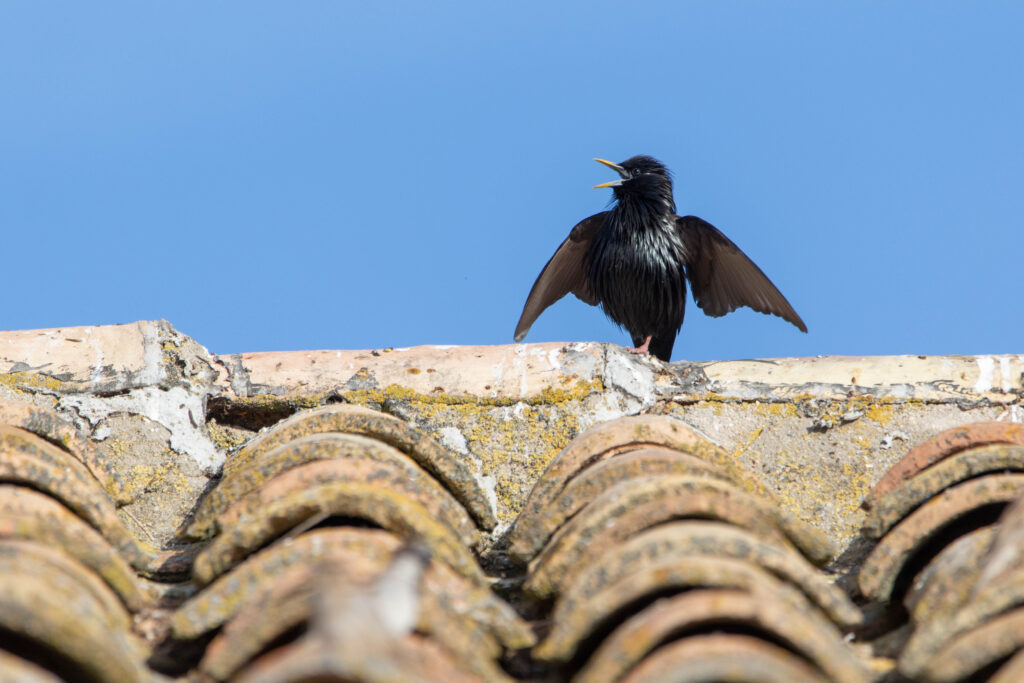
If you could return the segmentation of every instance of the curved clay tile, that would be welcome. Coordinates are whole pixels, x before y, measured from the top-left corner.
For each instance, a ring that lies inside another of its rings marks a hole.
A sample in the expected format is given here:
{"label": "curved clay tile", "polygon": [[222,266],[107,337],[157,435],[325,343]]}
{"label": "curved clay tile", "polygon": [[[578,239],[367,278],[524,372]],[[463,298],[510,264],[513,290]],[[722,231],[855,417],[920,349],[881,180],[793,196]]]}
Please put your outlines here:
{"label": "curved clay tile", "polygon": [[1018,683],[1024,679],[1024,648],[1014,655],[1005,663],[989,678],[988,683]]}
{"label": "curved clay tile", "polygon": [[814,610],[804,610],[774,597],[727,590],[700,590],[689,592],[656,602],[617,627],[596,649],[573,683],[592,683],[616,680],[637,665],[658,646],[680,633],[700,634],[737,628],[747,632],[762,633],[771,641],[783,643],[794,654],[823,672],[826,680],[842,683],[864,683],[871,678],[843,640],[840,632],[826,619]]}
{"label": "curved clay tile", "polygon": [[627,479],[672,474],[686,474],[730,481],[727,475],[714,465],[687,453],[661,447],[646,447],[620,454],[589,466],[571,480],[541,512],[527,519],[520,518],[515,525],[515,539],[509,549],[509,555],[517,561],[525,563],[534,557],[557,529],[585,505],[609,488]]}
{"label": "curved clay tile", "polygon": [[[367,580],[385,568],[401,541],[391,533],[378,529],[336,527],[316,529],[301,535],[287,543],[273,545],[258,552],[180,606],[173,615],[171,625],[175,637],[182,640],[196,638],[233,618],[245,604],[263,602],[282,577],[295,567],[307,567],[326,560],[351,561],[351,572],[362,566],[369,573],[354,577]],[[488,590],[475,586],[443,564],[431,563],[423,579],[423,598],[430,606],[435,599],[442,604],[424,610],[424,615],[443,618],[446,612],[471,617],[476,630],[491,633],[508,649],[530,648],[535,642],[532,632],[507,604]]]}
{"label": "curved clay tile", "polygon": [[1024,609],[1017,609],[989,620],[942,643],[941,647],[931,652],[924,659],[919,652],[910,653],[905,651],[898,664],[900,672],[913,678],[944,683],[973,680],[972,675],[1024,649]]}
{"label": "curved clay tile", "polygon": [[360,482],[334,482],[309,489],[294,491],[266,503],[262,507],[240,517],[234,525],[217,536],[196,558],[193,568],[193,578],[201,585],[205,585],[237,564],[248,555],[296,527],[318,517],[337,516],[363,519],[407,539],[420,538],[429,546],[432,555],[478,585],[487,586],[487,580],[470,551],[463,545],[449,527],[433,519],[424,507],[403,494]]}
{"label": "curved clay tile", "polygon": [[[670,680],[676,683],[706,683],[710,681],[743,681],[747,683],[829,683],[824,674],[798,655],[758,638],[736,634],[713,634],[690,637],[664,645],[650,654],[620,680],[623,683],[635,683]],[[586,679],[579,677],[577,681],[583,683]]]}
{"label": "curved clay tile", "polygon": [[63,679],[28,660],[19,657],[14,654],[0,649],[0,669],[10,680],[19,683],[65,683]]}
{"label": "curved clay tile", "polygon": [[[296,565],[278,577],[267,593],[249,597],[245,607],[230,621],[208,646],[199,668],[214,681],[232,678],[251,660],[292,630],[309,622],[315,615],[320,598],[316,586],[323,577],[324,563],[312,565]],[[457,614],[444,612],[444,597],[431,593],[433,586],[427,585],[421,592],[421,604],[417,629],[444,647],[445,651],[453,655],[470,671],[475,671],[488,681],[501,674],[494,661],[501,648],[485,630],[457,619]],[[381,573],[385,565],[373,566],[357,555],[349,554],[341,565],[357,593],[362,593],[364,586]],[[338,615],[356,622],[347,628],[358,628],[366,622],[367,614]],[[388,638],[380,636],[367,644],[368,651],[387,643],[376,642]],[[349,660],[362,660],[361,652],[353,656],[349,653]],[[366,656],[381,657],[382,653],[367,651]],[[347,580],[339,577],[332,577],[333,584]],[[294,643],[288,647],[301,647],[301,643]]]}
{"label": "curved clay tile", "polygon": [[34,574],[48,577],[52,580],[57,576],[77,582],[79,590],[89,594],[96,606],[103,613],[103,623],[116,630],[127,632],[131,626],[131,617],[124,604],[109,586],[97,575],[59,549],[45,546],[37,542],[12,539],[0,539],[0,574],[8,576],[16,574]]}
{"label": "curved clay tile", "polygon": [[[267,593],[259,596],[251,596],[248,602],[242,605],[235,616],[215,637],[206,648],[198,668],[206,676],[215,681],[227,680],[268,647],[308,620],[312,612],[313,592],[309,567],[298,567],[297,570],[279,577]],[[356,575],[367,571],[360,557],[349,569]]]}
{"label": "curved clay tile", "polygon": [[858,576],[858,582],[863,595],[880,602],[890,600],[897,577],[914,556],[940,531],[949,524],[976,510],[988,506],[1008,503],[1024,492],[1024,474],[990,475],[964,482],[948,489],[918,508],[894,527],[874,548],[862,566]]}
{"label": "curved clay tile", "polygon": [[966,601],[984,564],[996,533],[997,525],[981,527],[962,536],[948,545],[932,559],[914,580],[903,601],[913,621],[918,624],[949,615]]}
{"label": "curved clay tile", "polygon": [[[408,455],[419,465],[439,480],[467,509],[481,527],[489,531],[496,526],[496,518],[487,497],[465,462],[435,440],[399,418],[358,406],[346,404],[333,404],[299,413],[275,425],[252,440],[224,464],[225,477],[259,459],[273,449],[285,443],[314,434],[334,432],[362,435],[388,444]],[[193,532],[201,536],[209,531],[198,527]]]}
{"label": "curved clay tile", "polygon": [[963,450],[926,469],[902,483],[875,503],[867,517],[863,529],[865,535],[874,540],[880,538],[909,513],[928,500],[938,495],[944,490],[960,482],[987,474],[1005,472],[1024,472],[1024,446],[990,445]]}
{"label": "curved clay tile", "polygon": [[974,532],[977,539],[973,544],[961,539],[956,544],[963,547],[947,563],[946,575],[928,576],[937,572],[928,566],[921,581],[943,608],[926,611],[914,605],[915,629],[902,651],[899,663],[901,670],[938,679],[947,678],[954,672],[965,678],[1021,648],[1024,623],[1020,615],[1024,613],[1024,531],[1020,528],[1024,510],[1024,498],[1018,498],[1006,508],[998,523]]}
{"label": "curved clay tile", "polygon": [[960,451],[974,447],[991,444],[1009,444],[1024,445],[1024,425],[991,421],[974,423],[945,430],[928,440],[914,447],[886,472],[863,503],[866,508],[872,507],[891,491],[895,489],[903,482],[929,467]]}
{"label": "curved clay tile", "polygon": [[569,570],[580,563],[582,557],[606,551],[640,531],[675,519],[698,518],[722,520],[750,530],[783,545],[794,544],[813,561],[822,562],[831,555],[832,549],[826,538],[817,530],[771,507],[763,500],[745,493],[733,486],[716,480],[682,475],[669,475],[661,477],[647,477],[629,480],[607,490],[561,527],[531,564],[525,590],[534,597],[545,598],[558,593]]}
{"label": "curved clay tile", "polygon": [[763,491],[742,468],[728,454],[679,420],[665,416],[642,415],[619,418],[597,425],[579,435],[555,457],[535,484],[528,497],[521,513],[509,536],[512,546],[522,543],[533,544],[524,538],[531,533],[530,525],[537,520],[573,478],[595,462],[623,452],[649,447],[659,447],[687,453],[718,467],[734,481],[755,492]]}
{"label": "curved clay tile", "polygon": [[144,665],[146,653],[140,642],[135,640],[110,617],[106,608],[95,600],[92,591],[84,589],[73,575],[65,574],[54,566],[37,565],[15,568],[8,564],[0,574],[0,629],[34,642],[60,656],[75,673],[89,680],[116,682],[146,680]]}
{"label": "curved clay tile", "polygon": [[209,527],[205,520],[215,514],[219,529],[230,527],[247,506],[259,505],[289,486],[310,486],[337,480],[358,481],[371,481],[385,487],[401,491],[424,505],[434,518],[448,523],[459,535],[465,545],[475,545],[478,535],[477,528],[463,506],[440,483],[402,452],[382,442],[356,435],[329,433],[313,435],[289,442],[269,452],[247,466],[238,468],[223,478],[204,501],[192,527],[197,529]]}
{"label": "curved clay tile", "polygon": [[863,621],[863,615],[842,590],[830,582],[828,578],[799,554],[733,525],[706,521],[682,521],[661,525],[640,533],[608,551],[582,560],[570,572],[570,576],[563,582],[566,588],[556,603],[553,619],[558,620],[560,614],[570,613],[609,585],[652,563],[695,556],[708,556],[743,561],[762,568],[799,589],[838,624],[845,627],[855,627]]}
{"label": "curved clay tile", "polygon": [[55,498],[95,528],[130,561],[142,563],[142,555],[136,542],[115,512],[114,506],[93,475],[73,456],[29,432],[0,424],[0,481],[30,486]]}
{"label": "curved clay tile", "polygon": [[359,681],[363,683],[391,683],[403,681],[440,681],[455,683],[473,683],[485,680],[501,682],[513,680],[495,667],[488,679],[478,677],[460,669],[452,659],[434,643],[411,634],[385,652],[369,652],[364,657],[347,656],[324,646],[321,642],[311,639],[270,652],[248,666],[236,678],[237,683],[279,683],[283,681]]}
{"label": "curved clay tile", "polygon": [[0,538],[22,539],[58,547],[77,561],[103,578],[131,611],[138,611],[150,601],[136,575],[124,558],[92,527],[53,498],[27,488],[9,485],[0,485]]}
{"label": "curved clay tile", "polygon": [[19,428],[32,433],[51,443],[58,445],[86,467],[89,471],[101,484],[106,492],[117,505],[123,505],[131,502],[131,497],[127,494],[123,481],[118,472],[111,467],[108,461],[98,456],[90,442],[80,437],[74,426],[59,417],[55,411],[31,404],[20,402],[0,401],[0,428],[4,425]]}
{"label": "curved clay tile", "polygon": [[1011,577],[1024,569],[1024,495],[1007,506],[995,527],[995,535],[991,547],[986,556],[973,590],[975,594],[1006,578]]}
{"label": "curved clay tile", "polygon": [[[350,570],[354,576],[368,580],[374,572],[384,566],[401,543],[398,537],[384,530],[352,527],[330,527],[311,530],[286,543],[274,544],[257,552],[189,599],[176,610],[171,621],[172,631],[175,637],[182,640],[196,638],[232,619],[245,605],[263,601],[266,595],[275,589],[279,579],[293,567],[311,566],[321,561],[349,556],[356,557],[356,562]],[[367,570],[366,576],[357,575],[359,567]]]}
{"label": "curved clay tile", "polygon": [[968,600],[949,613],[941,614],[921,624],[908,641],[901,657],[901,669],[917,671],[929,666],[928,662],[940,652],[951,646],[950,642],[966,634],[981,629],[988,623],[995,622],[1005,613],[1021,613],[1024,606],[1024,571],[991,586]]}
{"label": "curved clay tile", "polygon": [[645,566],[604,586],[586,600],[559,608],[552,617],[552,628],[546,639],[534,649],[535,658],[547,662],[565,663],[576,655],[577,648],[592,635],[611,621],[617,619],[633,604],[670,591],[676,592],[704,588],[741,589],[747,593],[765,596],[774,603],[787,603],[806,613],[816,613],[818,617],[831,631],[838,632],[836,628],[810,604],[801,592],[754,565],[734,560],[703,556],[662,559]]}

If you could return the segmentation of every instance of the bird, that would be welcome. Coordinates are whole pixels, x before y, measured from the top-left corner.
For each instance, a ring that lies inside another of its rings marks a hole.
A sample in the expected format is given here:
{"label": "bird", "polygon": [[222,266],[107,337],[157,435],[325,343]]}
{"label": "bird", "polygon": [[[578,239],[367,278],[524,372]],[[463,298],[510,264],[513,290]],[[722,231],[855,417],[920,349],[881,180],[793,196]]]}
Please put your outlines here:
{"label": "bird", "polygon": [[636,155],[618,164],[599,158],[593,159],[618,173],[619,178],[593,187],[613,189],[613,207],[578,222],[539,274],[529,294],[514,333],[514,341],[522,341],[537,318],[547,308],[570,292],[589,305],[599,305],[610,319],[628,331],[634,345],[627,350],[668,361],[685,316],[687,280],[697,305],[709,316],[719,317],[745,306],[762,313],[777,315],[806,333],[806,325],[787,300],[756,264],[717,228],[697,216],[677,216],[671,176],[665,165],[649,155]]}

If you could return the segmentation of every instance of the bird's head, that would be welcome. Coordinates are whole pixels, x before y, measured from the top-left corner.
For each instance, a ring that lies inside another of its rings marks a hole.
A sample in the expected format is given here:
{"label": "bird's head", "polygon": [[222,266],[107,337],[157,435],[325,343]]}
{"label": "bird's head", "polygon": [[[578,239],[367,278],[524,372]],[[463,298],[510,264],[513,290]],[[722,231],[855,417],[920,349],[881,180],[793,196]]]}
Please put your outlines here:
{"label": "bird's head", "polygon": [[636,155],[619,164],[598,158],[593,159],[619,173],[619,179],[593,186],[597,188],[612,187],[616,199],[639,198],[671,203],[674,212],[674,204],[672,200],[672,183],[670,173],[664,164],[649,156]]}

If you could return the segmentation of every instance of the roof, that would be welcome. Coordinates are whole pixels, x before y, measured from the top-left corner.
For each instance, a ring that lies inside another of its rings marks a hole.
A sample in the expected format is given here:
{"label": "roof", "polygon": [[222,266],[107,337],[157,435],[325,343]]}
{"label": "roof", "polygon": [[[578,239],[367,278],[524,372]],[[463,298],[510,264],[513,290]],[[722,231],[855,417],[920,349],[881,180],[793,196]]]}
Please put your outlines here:
{"label": "roof", "polygon": [[1014,680],[1024,623],[1018,498],[1024,485],[1023,356],[813,358],[664,364],[600,344],[551,344],[216,355],[162,321],[117,326],[0,333],[0,632],[0,664],[37,681],[78,671],[98,681],[178,678],[290,680],[322,671],[359,680],[404,680],[412,671],[442,680],[638,680],[676,669],[742,678],[755,671],[778,680],[868,681],[893,668],[915,680],[962,680],[981,671]]}

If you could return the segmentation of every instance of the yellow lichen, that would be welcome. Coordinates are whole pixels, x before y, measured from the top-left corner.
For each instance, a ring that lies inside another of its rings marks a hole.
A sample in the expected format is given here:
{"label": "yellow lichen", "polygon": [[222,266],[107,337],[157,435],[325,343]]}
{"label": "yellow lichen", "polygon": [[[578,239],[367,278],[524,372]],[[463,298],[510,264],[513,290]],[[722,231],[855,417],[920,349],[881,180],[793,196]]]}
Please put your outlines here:
{"label": "yellow lichen", "polygon": [[56,392],[65,389],[66,383],[45,374],[28,372],[16,372],[12,373],[0,373],[0,384],[4,385],[15,391],[30,391],[42,389]]}
{"label": "yellow lichen", "polygon": [[207,427],[212,440],[217,447],[224,450],[233,450],[243,444],[253,435],[247,431],[220,425],[216,420],[211,419],[207,424]]}
{"label": "yellow lichen", "polygon": [[758,402],[755,402],[755,414],[766,417],[787,417],[792,418],[798,416],[797,406],[791,402]]}

